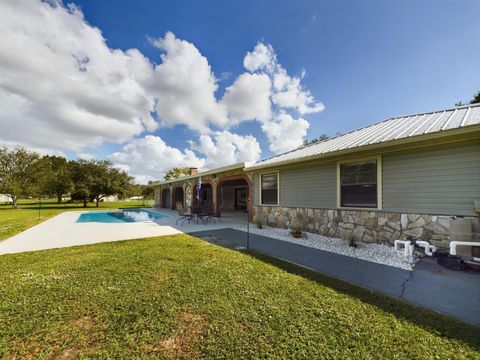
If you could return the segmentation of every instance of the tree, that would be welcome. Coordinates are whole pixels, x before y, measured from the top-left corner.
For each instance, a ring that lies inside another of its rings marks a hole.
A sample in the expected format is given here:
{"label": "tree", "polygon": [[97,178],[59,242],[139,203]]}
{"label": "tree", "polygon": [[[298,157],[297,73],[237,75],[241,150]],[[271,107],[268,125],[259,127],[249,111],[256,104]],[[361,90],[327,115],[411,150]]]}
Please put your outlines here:
{"label": "tree", "polygon": [[480,103],[480,91],[478,91],[470,102],[470,104],[473,104]]}
{"label": "tree", "polygon": [[43,175],[40,178],[40,186],[42,194],[57,197],[57,202],[61,204],[63,196],[71,192],[73,188],[73,183],[71,173],[71,169],[68,165],[68,161],[64,157],[56,156],[45,156],[39,160],[38,165],[39,169],[38,173]]}
{"label": "tree", "polygon": [[71,176],[73,187],[71,194],[72,200],[83,200],[83,207],[87,207],[87,200],[91,197],[90,193],[90,189],[93,181],[93,177],[92,172],[93,168],[90,162],[85,160],[81,160],[77,161],[69,161],[68,165]]}
{"label": "tree", "polygon": [[142,194],[142,185],[133,183],[127,188],[127,190],[123,195],[127,198],[139,196]]}
{"label": "tree", "polygon": [[142,185],[142,195],[144,198],[145,199],[153,199],[154,197],[155,190],[153,186],[150,185],[152,185],[152,181],[149,181],[147,185]]}
{"label": "tree", "polygon": [[180,168],[175,167],[166,172],[165,176],[164,177],[165,180],[169,180],[178,178],[182,176],[186,176],[190,175],[191,171],[191,169],[190,167]]}
{"label": "tree", "polygon": [[110,184],[108,188],[105,189],[109,191],[105,196],[117,194],[121,198],[125,198],[133,182],[133,178],[125,171],[119,169],[112,166],[109,171],[108,174],[110,180]]}
{"label": "tree", "polygon": [[[469,104],[473,104],[480,103],[480,92],[479,90],[469,102]],[[460,101],[456,103],[455,102],[455,107],[465,106],[467,104]]]}
{"label": "tree", "polygon": [[113,167],[110,161],[103,160],[97,161],[96,159],[88,162],[89,171],[92,177],[89,187],[89,192],[91,199],[95,200],[97,208],[99,207],[99,203],[104,197],[117,194],[121,195],[127,192],[133,179],[126,172]]}
{"label": "tree", "polygon": [[304,147],[315,143],[324,141],[329,139],[329,136],[327,134],[323,134],[316,138],[315,138],[309,141],[310,140],[305,140],[301,147]]}
{"label": "tree", "polygon": [[17,208],[18,197],[31,195],[34,191],[36,183],[35,164],[39,158],[39,154],[35,152],[29,151],[22,147],[17,147],[11,151],[4,147],[0,149],[0,193],[5,193],[12,198],[13,208]]}
{"label": "tree", "polygon": [[150,180],[147,185],[143,184],[134,184],[132,183],[128,189],[128,197],[137,197],[139,200],[140,198],[144,200],[153,199],[154,197],[154,189],[151,185],[152,183]]}

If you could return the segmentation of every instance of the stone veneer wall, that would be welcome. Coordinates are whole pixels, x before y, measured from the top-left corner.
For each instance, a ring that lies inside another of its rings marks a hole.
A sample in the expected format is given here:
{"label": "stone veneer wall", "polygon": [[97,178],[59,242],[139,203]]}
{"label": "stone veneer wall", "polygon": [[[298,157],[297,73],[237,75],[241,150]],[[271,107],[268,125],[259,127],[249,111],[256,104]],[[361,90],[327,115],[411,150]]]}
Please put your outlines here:
{"label": "stone veneer wall", "polygon": [[[413,236],[435,243],[440,246],[448,245],[449,224],[450,216],[441,216],[421,214],[404,214],[392,212],[361,210],[316,209],[308,208],[292,208],[269,206],[255,206],[255,216],[261,218],[263,224],[281,228],[289,228],[298,227],[305,231],[317,233],[327,236],[345,238],[351,233],[356,241],[394,244],[395,239],[404,239],[408,236]],[[478,231],[478,217],[467,217],[474,225],[474,229]],[[473,237],[478,239],[480,233],[476,232]]]}

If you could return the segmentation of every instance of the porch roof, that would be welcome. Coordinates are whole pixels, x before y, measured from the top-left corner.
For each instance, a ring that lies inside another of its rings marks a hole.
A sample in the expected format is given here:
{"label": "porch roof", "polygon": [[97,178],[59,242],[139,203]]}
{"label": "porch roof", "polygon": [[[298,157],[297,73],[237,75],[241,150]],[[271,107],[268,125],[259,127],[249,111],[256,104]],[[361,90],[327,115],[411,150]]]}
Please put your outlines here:
{"label": "porch roof", "polygon": [[209,170],[196,173],[196,174],[185,176],[161,182],[160,181],[156,182],[150,184],[150,186],[158,186],[165,185],[182,181],[198,178],[204,176],[216,174],[228,171],[240,169],[244,169],[248,164],[244,162],[240,162],[235,164]]}

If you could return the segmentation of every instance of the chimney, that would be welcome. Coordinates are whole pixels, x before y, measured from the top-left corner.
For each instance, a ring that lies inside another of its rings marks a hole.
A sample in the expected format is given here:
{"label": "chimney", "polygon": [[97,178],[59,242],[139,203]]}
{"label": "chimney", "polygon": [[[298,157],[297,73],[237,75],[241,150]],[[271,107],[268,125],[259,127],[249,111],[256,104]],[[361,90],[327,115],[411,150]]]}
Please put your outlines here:
{"label": "chimney", "polygon": [[198,173],[198,171],[199,173],[198,168],[190,168],[190,175],[194,175]]}

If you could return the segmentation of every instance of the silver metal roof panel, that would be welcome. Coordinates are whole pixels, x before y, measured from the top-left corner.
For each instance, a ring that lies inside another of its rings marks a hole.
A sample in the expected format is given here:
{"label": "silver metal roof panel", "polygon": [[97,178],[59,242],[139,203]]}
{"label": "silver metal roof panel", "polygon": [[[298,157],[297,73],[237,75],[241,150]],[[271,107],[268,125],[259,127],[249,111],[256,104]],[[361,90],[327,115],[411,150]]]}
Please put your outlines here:
{"label": "silver metal roof panel", "polygon": [[383,121],[333,138],[285,153],[276,156],[250,165],[246,167],[247,170],[262,167],[274,165],[280,163],[311,157],[343,150],[357,148],[368,145],[387,142],[400,139],[444,131],[474,125],[480,125],[480,104],[473,104],[460,107],[433,112],[415,114],[392,118]]}
{"label": "silver metal roof panel", "polygon": [[463,127],[464,126],[472,125],[480,123],[480,106],[476,107],[472,107],[469,113],[467,118],[464,121]]}

